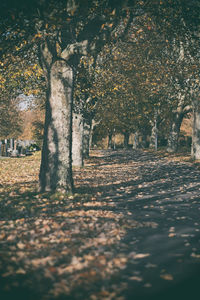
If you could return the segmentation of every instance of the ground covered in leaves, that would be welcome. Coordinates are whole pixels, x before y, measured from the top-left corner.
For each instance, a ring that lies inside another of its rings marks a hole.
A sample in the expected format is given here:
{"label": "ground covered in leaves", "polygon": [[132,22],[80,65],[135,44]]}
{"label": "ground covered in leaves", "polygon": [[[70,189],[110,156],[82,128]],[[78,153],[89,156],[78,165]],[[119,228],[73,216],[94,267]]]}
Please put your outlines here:
{"label": "ground covered in leaves", "polygon": [[197,299],[200,277],[200,170],[193,164],[145,151],[102,151],[94,151],[83,168],[73,170],[76,189],[75,195],[66,197],[61,194],[37,194],[37,186],[40,158],[38,153],[29,157],[0,159],[0,299],[40,300],[67,299],[87,300],[178,299]]}

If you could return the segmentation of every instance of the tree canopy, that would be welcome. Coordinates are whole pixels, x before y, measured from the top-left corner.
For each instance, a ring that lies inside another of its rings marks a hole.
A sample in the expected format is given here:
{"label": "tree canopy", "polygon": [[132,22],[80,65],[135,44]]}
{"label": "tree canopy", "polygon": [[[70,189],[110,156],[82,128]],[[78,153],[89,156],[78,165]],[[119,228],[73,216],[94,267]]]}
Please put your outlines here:
{"label": "tree canopy", "polygon": [[[82,91],[81,101],[89,104],[93,115],[93,109],[98,110],[96,115],[97,119],[111,119],[123,130],[144,126],[155,118],[155,111],[166,119],[166,111],[173,112],[180,104],[181,94],[187,95],[184,99],[184,105],[191,103],[191,94],[195,95],[199,85],[198,77],[199,59],[196,49],[199,42],[199,15],[200,8],[199,1],[195,0],[190,1],[182,0],[173,1],[147,0],[124,1],[110,0],[97,1],[81,0],[54,0],[14,1],[1,1],[0,42],[0,63],[1,67],[0,80],[1,87],[6,91],[4,95],[5,99],[10,98],[12,93],[17,93],[22,91],[27,94],[38,94],[46,88],[46,116],[44,136],[44,144],[40,177],[43,182],[44,190],[48,180],[50,186],[53,179],[57,178],[53,188],[61,185],[65,185],[71,175],[71,124],[74,94],[79,84]],[[85,69],[79,72],[81,62],[84,66],[84,55],[94,70],[90,80],[84,79]],[[58,175],[53,177],[53,171],[47,174],[47,170],[51,169]],[[5,88],[11,78],[10,89]],[[72,181],[66,189],[72,189]],[[65,156],[69,158],[66,165]],[[68,169],[66,176],[64,170]],[[68,133],[66,138],[63,133]],[[77,75],[79,79],[75,80]],[[102,65],[99,60],[103,61]]]}

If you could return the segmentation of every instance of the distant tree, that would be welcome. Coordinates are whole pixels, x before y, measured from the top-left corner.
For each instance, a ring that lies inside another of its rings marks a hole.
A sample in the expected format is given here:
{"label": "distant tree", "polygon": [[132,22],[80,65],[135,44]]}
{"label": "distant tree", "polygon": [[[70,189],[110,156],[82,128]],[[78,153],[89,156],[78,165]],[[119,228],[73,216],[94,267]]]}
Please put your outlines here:
{"label": "distant tree", "polygon": [[[195,17],[194,4],[198,12],[198,2],[194,0],[192,5],[183,1],[172,4],[170,1],[162,2],[153,1],[148,3],[149,7],[146,14],[139,16],[133,20],[127,32],[126,38],[119,40],[113,44],[107,49],[107,53],[103,54],[102,63],[96,77],[96,87],[94,94],[98,95],[102,99],[97,105],[99,108],[97,115],[106,128],[110,125],[110,136],[113,128],[119,126],[121,130],[127,137],[127,132],[134,130],[137,132],[145,127],[148,132],[151,127],[151,132],[150,147],[157,148],[158,131],[160,127],[164,128],[164,134],[168,136],[168,151],[173,152],[177,150],[180,128],[183,117],[192,109],[192,104],[197,108],[195,100],[193,96],[198,88],[198,82],[199,57],[197,51],[198,47],[197,36],[195,32],[196,21]],[[191,17],[188,19],[187,11]],[[172,23],[175,18],[176,23]],[[157,2],[158,6],[154,6]],[[156,13],[157,8],[159,13]]]}
{"label": "distant tree", "polygon": [[0,96],[0,139],[11,138],[16,138],[21,134],[22,130],[22,120],[18,104],[16,100],[10,99],[3,99],[1,94]]}
{"label": "distant tree", "polygon": [[160,1],[161,5],[157,6],[158,2],[154,1],[148,3],[151,7],[151,13],[154,17],[158,30],[162,32],[168,42],[168,47],[164,53],[167,59],[166,62],[166,67],[169,72],[168,97],[167,101],[169,108],[170,128],[168,142],[168,151],[173,152],[177,150],[177,143],[181,124],[183,116],[193,107],[194,120],[193,127],[193,132],[192,155],[194,159],[200,159],[200,147],[198,119],[200,103],[198,99],[199,83],[199,68],[200,58],[198,49],[199,49],[200,12],[200,2],[197,0],[185,1],[187,0],[178,0],[176,1]]}

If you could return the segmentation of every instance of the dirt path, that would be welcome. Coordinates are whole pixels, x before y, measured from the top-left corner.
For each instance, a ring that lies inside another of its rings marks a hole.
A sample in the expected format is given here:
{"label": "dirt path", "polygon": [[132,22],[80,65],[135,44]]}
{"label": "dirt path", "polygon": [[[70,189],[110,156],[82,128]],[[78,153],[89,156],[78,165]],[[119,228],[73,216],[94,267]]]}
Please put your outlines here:
{"label": "dirt path", "polygon": [[1,299],[41,300],[50,299],[104,300],[160,299],[196,299],[200,280],[200,171],[190,164],[167,160],[148,152],[136,151],[95,151],[83,169],[74,171],[75,184],[77,188],[75,196],[70,199],[62,199],[62,195],[38,195],[33,192],[23,193],[16,189],[14,196],[8,196],[1,199],[0,246]]}

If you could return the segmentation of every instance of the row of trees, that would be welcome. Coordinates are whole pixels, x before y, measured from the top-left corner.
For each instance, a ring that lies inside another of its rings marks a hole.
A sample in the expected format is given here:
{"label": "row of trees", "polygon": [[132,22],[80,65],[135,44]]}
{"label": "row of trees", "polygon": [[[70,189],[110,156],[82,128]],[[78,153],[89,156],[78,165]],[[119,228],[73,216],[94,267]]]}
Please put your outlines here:
{"label": "row of trees", "polygon": [[[97,132],[107,134],[110,142],[113,133],[119,132],[124,134],[125,145],[127,144],[130,133],[134,132],[136,137],[134,146],[137,146],[137,135],[144,136],[150,135],[150,147],[157,148],[158,134],[160,138],[168,137],[167,148],[169,152],[177,152],[179,134],[182,121],[185,116],[191,116],[191,113],[194,108],[194,101],[198,99],[199,79],[199,58],[198,51],[199,41],[197,38],[198,32],[189,32],[182,18],[181,22],[183,27],[173,33],[166,31],[166,27],[159,27],[155,16],[145,14],[135,18],[127,32],[126,39],[121,39],[106,46],[99,56],[95,69],[91,70],[91,64],[88,60],[88,72],[87,76],[82,69],[81,79],[89,78],[87,84],[83,84],[83,79],[79,85],[80,89],[82,86],[82,98],[85,94],[90,95],[89,108],[91,111],[91,118],[94,118],[98,125]],[[198,151],[193,151],[194,144],[193,142],[192,154],[195,159],[198,157]],[[88,113],[88,105],[86,110]]]}
{"label": "row of trees", "polygon": [[[10,0],[2,3],[0,28],[1,34],[1,80],[4,90],[9,89],[10,96],[4,97],[7,99],[18,92],[31,93],[41,99],[46,89],[44,137],[40,173],[40,190],[45,191],[60,189],[69,191],[73,191],[72,162],[72,151],[78,157],[83,154],[82,145],[86,156],[88,151],[89,139],[93,119],[107,130],[111,135],[113,130],[122,130],[126,136],[132,131],[137,132],[143,129],[151,130],[151,145],[156,145],[157,127],[164,128],[169,124],[171,141],[167,145],[174,152],[182,116],[193,108],[194,120],[193,155],[196,159],[200,154],[198,135],[200,129],[198,120],[199,112],[198,89],[199,85],[198,76],[199,62],[198,51],[199,2],[194,0],[189,3],[184,0],[168,1],[126,1],[104,0],[100,1],[74,0],[47,1],[43,0],[25,1],[21,0],[17,3]],[[14,81],[21,82],[18,86],[4,84],[5,80],[9,80],[11,73]],[[23,66],[19,72],[15,71],[7,72],[14,65],[18,70],[21,61]],[[12,55],[17,59],[10,63]],[[72,126],[74,145],[72,149]],[[83,163],[81,157],[79,164]]]}
{"label": "row of trees", "polygon": [[101,128],[107,129],[107,133],[110,137],[114,131],[123,132],[126,140],[128,135],[133,132],[142,136],[151,135],[150,147],[157,147],[157,135],[168,137],[168,151],[173,152],[177,151],[178,139],[181,125],[183,118],[191,112],[194,98],[198,97],[199,77],[198,71],[199,67],[198,44],[190,35],[190,42],[187,34],[187,42],[183,42],[183,37],[178,36],[174,37],[171,44],[167,38],[165,32],[158,31],[156,24],[149,16],[139,16],[134,21],[126,39],[113,44],[106,48],[99,67],[96,71],[96,82],[91,89],[95,96],[102,90],[101,99],[97,104],[98,108],[95,118],[99,121]]}

